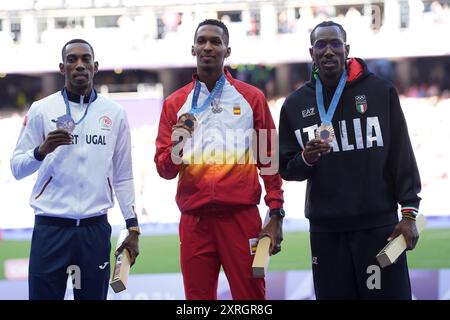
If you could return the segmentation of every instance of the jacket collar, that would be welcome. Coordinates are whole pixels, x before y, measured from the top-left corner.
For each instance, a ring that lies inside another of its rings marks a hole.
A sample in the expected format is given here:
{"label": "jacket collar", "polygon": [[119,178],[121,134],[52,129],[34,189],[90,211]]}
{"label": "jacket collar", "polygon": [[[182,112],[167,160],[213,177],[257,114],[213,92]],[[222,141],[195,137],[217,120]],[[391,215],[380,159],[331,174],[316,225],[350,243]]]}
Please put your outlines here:
{"label": "jacket collar", "polygon": [[365,66],[359,61],[355,58],[351,58],[347,60],[348,66],[348,77],[346,82],[348,83],[353,81],[356,80],[361,77],[365,70]]}
{"label": "jacket collar", "polygon": [[[348,76],[346,83],[347,84],[349,84],[357,82],[362,79],[371,74],[372,73],[368,70],[367,66],[363,60],[359,58],[350,58],[346,60]],[[314,70],[312,70],[311,73],[311,80],[306,84],[309,86],[314,88],[316,81],[315,77],[314,76]]]}
{"label": "jacket collar", "polygon": [[[231,83],[234,79],[226,67],[224,67],[224,73],[227,80],[227,81]],[[192,81],[194,81],[194,82],[200,79],[198,79],[198,74],[196,73],[195,72],[192,76]]]}
{"label": "jacket collar", "polygon": [[[66,88],[64,87],[61,91],[61,95],[63,94],[63,90],[66,89],[67,94],[69,101],[76,103],[80,103],[80,98],[81,96],[70,91]],[[83,99],[84,104],[89,102],[90,95],[90,91],[89,94],[85,95]],[[94,97],[93,101],[95,101],[96,100],[98,95],[97,94],[96,90],[94,88],[91,90],[94,90]]]}

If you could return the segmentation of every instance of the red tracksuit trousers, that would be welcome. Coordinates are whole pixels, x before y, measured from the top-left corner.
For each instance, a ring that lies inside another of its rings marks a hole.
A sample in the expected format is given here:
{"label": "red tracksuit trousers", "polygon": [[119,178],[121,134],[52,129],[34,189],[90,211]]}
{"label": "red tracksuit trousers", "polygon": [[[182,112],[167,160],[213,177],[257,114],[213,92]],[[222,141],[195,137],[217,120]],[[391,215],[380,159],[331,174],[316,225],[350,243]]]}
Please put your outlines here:
{"label": "red tracksuit trousers", "polygon": [[250,240],[257,237],[261,230],[261,220],[257,206],[217,206],[206,206],[196,210],[182,213],[179,227],[180,245],[180,259],[185,291],[186,300],[217,300],[218,275],[222,266],[228,280],[233,300],[265,300],[265,282],[263,278],[255,279],[252,275],[252,266],[254,255],[251,255]]}

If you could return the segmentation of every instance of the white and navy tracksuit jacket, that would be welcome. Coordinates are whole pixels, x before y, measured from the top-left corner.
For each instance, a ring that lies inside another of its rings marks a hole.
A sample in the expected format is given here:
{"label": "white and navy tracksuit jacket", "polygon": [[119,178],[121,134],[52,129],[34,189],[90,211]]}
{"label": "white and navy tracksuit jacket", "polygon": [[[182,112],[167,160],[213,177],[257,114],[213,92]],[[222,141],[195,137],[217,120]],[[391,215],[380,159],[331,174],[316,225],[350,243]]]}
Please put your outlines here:
{"label": "white and navy tracksuit jacket", "polygon": [[[121,106],[99,95],[90,105],[85,119],[75,127],[73,134],[73,145],[60,146],[41,161],[35,159],[35,149],[42,144],[49,132],[56,130],[56,124],[53,120],[66,113],[66,108],[61,92],[57,92],[32,104],[29,110],[11,160],[11,168],[15,179],[22,179],[38,170],[38,177],[30,198],[30,203],[37,215],[80,219],[105,214],[114,204],[113,189],[118,201],[123,215],[127,222],[127,226],[136,225],[137,223],[134,205],[135,200],[132,167],[130,130],[125,111]],[[89,96],[82,97],[69,93],[69,98],[72,117],[77,121],[83,116]]]}

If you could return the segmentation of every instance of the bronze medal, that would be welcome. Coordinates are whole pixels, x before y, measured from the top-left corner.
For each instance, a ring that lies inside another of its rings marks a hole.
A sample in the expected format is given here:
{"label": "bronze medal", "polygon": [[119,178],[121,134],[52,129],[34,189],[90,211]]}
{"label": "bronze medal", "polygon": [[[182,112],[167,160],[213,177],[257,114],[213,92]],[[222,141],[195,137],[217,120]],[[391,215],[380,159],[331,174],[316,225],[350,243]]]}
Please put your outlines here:
{"label": "bronze medal", "polygon": [[334,129],[333,129],[332,125],[322,123],[320,127],[316,130],[316,138],[324,140],[327,143],[331,143],[335,137]]}
{"label": "bronze medal", "polygon": [[184,113],[179,117],[178,122],[180,122],[182,123],[184,128],[187,129],[191,135],[196,128],[197,128],[198,124],[198,122],[194,115],[191,113]]}

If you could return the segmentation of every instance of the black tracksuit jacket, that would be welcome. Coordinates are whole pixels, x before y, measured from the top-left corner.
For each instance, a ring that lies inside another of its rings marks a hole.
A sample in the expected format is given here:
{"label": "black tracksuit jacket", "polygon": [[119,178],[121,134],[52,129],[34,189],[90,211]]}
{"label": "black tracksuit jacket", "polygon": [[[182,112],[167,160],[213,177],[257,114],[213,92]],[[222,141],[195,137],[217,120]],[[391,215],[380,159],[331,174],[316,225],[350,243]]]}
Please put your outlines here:
{"label": "black tracksuit jacket", "polygon": [[[310,231],[315,232],[353,231],[384,226],[398,222],[398,205],[419,208],[420,177],[397,92],[392,84],[369,72],[363,60],[352,58],[348,64],[348,79],[334,115],[332,122],[336,136],[330,153],[321,157],[318,162],[311,166],[306,164],[301,154],[307,142],[314,137],[314,132],[321,123],[316,101],[314,78],[289,96],[284,102],[280,116],[279,131],[280,173],[283,179],[300,181],[307,180],[305,207],[305,213],[310,222]],[[335,89],[323,86],[325,109],[329,106]]]}

